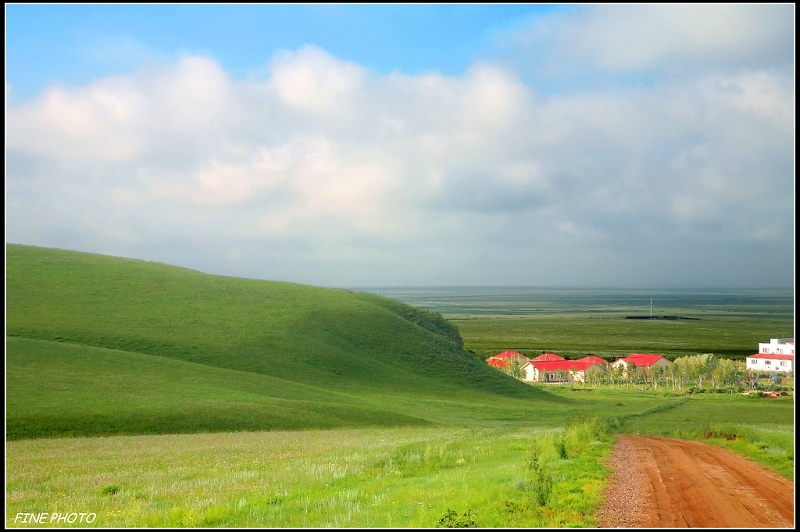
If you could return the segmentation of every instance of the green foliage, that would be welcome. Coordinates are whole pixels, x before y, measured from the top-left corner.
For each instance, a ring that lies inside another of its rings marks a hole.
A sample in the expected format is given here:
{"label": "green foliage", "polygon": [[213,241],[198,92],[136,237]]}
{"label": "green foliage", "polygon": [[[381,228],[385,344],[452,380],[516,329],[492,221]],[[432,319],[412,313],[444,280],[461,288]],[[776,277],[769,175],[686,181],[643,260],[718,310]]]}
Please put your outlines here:
{"label": "green foliage", "polygon": [[440,518],[436,526],[442,528],[474,528],[479,527],[473,519],[475,512],[469,507],[464,513],[460,515],[454,510],[448,509],[444,516]]}
{"label": "green foliage", "polygon": [[558,453],[559,459],[567,459],[568,455],[566,447],[566,442],[563,436],[557,439],[556,446]]}
{"label": "green foliage", "polygon": [[370,294],[365,293],[360,296],[376,305],[380,306],[429,331],[449,339],[459,348],[463,348],[464,344],[458,329],[455,325],[448,321],[439,313],[400,303],[400,302]]}
{"label": "green foliage", "polygon": [[116,495],[120,490],[119,486],[111,485],[104,487],[101,491],[101,493],[105,495]]}

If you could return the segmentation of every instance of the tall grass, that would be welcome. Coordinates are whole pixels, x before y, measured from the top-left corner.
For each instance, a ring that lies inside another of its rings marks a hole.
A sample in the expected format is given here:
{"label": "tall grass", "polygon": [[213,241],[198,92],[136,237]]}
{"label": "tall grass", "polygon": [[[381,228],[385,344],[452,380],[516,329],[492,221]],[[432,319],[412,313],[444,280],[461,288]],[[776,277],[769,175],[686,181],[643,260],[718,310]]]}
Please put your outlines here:
{"label": "tall grass", "polygon": [[[425,428],[336,430],[317,432],[247,433],[169,436],[126,436],[8,442],[7,523],[10,527],[17,513],[43,509],[49,512],[94,512],[98,516],[92,527],[193,526],[268,527],[435,527],[451,510],[461,515],[471,508],[477,526],[590,526],[606,472],[601,460],[610,447],[610,438],[590,427],[578,426],[554,432],[536,428],[452,429],[446,430]],[[539,503],[535,494],[536,472],[529,468],[530,454],[537,452],[551,482],[547,497]],[[555,441],[565,441],[566,454],[560,455],[552,449]]]}
{"label": "tall grass", "polygon": [[[473,522],[479,527],[593,527],[608,470],[605,462],[617,431],[663,434],[726,445],[741,453],[757,452],[766,466],[793,479],[793,411],[788,400],[750,400],[736,396],[669,398],[657,393],[619,390],[595,390],[578,393],[559,388],[554,393],[569,401],[540,408],[538,417],[526,410],[526,419],[474,421],[449,410],[446,424],[424,427],[350,429],[20,440],[7,442],[7,527],[19,512],[96,512],[95,527],[143,526],[176,527],[213,526],[253,527],[434,527]],[[709,413],[721,420],[729,412],[732,423],[709,424]],[[416,407],[425,411],[433,406],[423,403]],[[737,439],[726,439],[735,428]]]}

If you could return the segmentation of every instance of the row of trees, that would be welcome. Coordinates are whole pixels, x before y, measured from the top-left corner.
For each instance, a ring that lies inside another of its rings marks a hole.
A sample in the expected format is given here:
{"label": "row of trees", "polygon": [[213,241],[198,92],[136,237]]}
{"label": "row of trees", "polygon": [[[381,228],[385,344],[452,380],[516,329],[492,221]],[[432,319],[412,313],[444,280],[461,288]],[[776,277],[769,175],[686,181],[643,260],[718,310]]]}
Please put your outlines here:
{"label": "row of trees", "polygon": [[[593,386],[606,385],[613,387],[668,388],[681,391],[685,388],[710,388],[717,389],[735,387],[742,387],[752,389],[756,387],[758,376],[747,372],[744,363],[718,357],[713,354],[708,353],[676,358],[669,366],[639,367],[629,364],[627,370],[623,367],[606,364],[600,365],[600,371],[590,369],[586,373],[586,383]],[[511,376],[522,379],[523,375],[521,364],[514,360],[503,370]],[[557,382],[572,382],[571,372],[565,370],[555,371]]]}
{"label": "row of trees", "polygon": [[679,357],[667,366],[639,367],[629,364],[627,370],[621,366],[603,365],[602,371],[588,371],[586,377],[590,384],[628,387],[632,386],[657,388],[661,387],[681,390],[688,387],[703,388],[754,387],[756,380],[753,375],[748,375],[743,363],[718,357],[709,353]]}

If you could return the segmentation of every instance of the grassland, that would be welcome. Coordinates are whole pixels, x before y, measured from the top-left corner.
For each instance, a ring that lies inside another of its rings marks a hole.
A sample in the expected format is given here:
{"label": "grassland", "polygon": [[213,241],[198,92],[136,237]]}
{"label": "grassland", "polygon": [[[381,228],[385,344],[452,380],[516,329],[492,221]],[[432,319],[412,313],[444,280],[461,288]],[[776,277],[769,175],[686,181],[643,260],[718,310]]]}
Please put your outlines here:
{"label": "grassland", "polygon": [[[794,399],[766,400],[733,395],[689,396],[668,392],[529,386],[496,371],[464,349],[480,350],[481,341],[510,348],[529,333],[514,326],[536,318],[534,329],[558,339],[580,334],[582,322],[595,320],[571,314],[534,316],[496,311],[506,303],[494,303],[493,311],[446,321],[436,314],[372,294],[213,276],[166,265],[50,249],[7,245],[6,430],[6,526],[41,526],[21,523],[18,514],[94,512],[93,527],[423,527],[476,525],[483,527],[591,527],[608,471],[605,462],[616,432],[647,432],[701,440],[731,448],[793,480]],[[685,344],[720,338],[720,345],[747,345],[747,336],[770,320],[742,311],[728,329],[703,318],[709,329]],[[775,316],[775,336],[785,336],[786,317]],[[586,333],[602,338],[602,326]],[[609,350],[615,341],[607,324]]]}
{"label": "grassland", "polygon": [[699,321],[626,320],[618,316],[583,318],[567,315],[528,317],[492,317],[457,319],[450,318],[458,327],[464,339],[466,347],[482,358],[487,357],[507,349],[513,349],[532,357],[546,351],[558,353],[568,358],[580,358],[590,353],[610,360],[637,352],[662,354],[669,358],[712,352],[719,357],[741,360],[757,351],[758,342],[768,342],[770,338],[793,337],[793,319],[767,316],[755,317],[709,316]]}
{"label": "grassland", "polygon": [[441,406],[443,413],[462,403],[489,406],[475,416],[493,418],[495,410],[515,411],[528,401],[556,399],[497,373],[463,349],[457,331],[439,316],[374,295],[299,285],[213,276],[165,265],[66,251],[7,245],[7,439],[39,436],[193,432],[199,430],[269,430],[428,423],[428,412],[412,406],[415,401]]}
{"label": "grassland", "polygon": [[[603,417],[572,422],[563,418],[555,425],[556,406],[542,407],[544,420],[419,427],[363,428],[323,430],[16,440],[7,443],[7,526],[13,526],[18,513],[40,511],[53,513],[92,512],[97,516],[91,527],[437,527],[442,521],[488,527],[593,527],[608,470],[605,464],[616,431],[664,434],[727,446],[793,480],[793,399],[755,400],[739,396],[680,396],[616,390],[575,391],[560,387],[553,390],[571,404],[582,404]],[[731,421],[712,423],[708,415],[717,415]]]}
{"label": "grassland", "polygon": [[[510,348],[532,357],[548,350],[569,358],[580,358],[589,353],[611,359],[637,352],[662,354],[671,359],[681,356],[712,353],[719,357],[742,360],[755,352],[760,342],[794,336],[794,299],[792,290],[732,290],[701,291],[685,289],[635,290],[543,289],[504,287],[495,289],[443,287],[439,288],[386,290],[387,295],[416,306],[439,312],[458,327],[466,347],[483,359]],[[657,313],[692,318],[685,320],[629,320],[628,315],[648,315],[650,296],[654,296]]]}

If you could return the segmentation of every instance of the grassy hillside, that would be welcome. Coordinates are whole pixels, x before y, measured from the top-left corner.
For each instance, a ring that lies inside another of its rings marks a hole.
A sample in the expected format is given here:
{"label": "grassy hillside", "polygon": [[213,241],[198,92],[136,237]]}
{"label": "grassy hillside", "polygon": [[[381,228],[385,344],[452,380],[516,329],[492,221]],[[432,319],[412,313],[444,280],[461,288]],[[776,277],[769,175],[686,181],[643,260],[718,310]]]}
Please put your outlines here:
{"label": "grassy hillside", "polygon": [[[370,294],[292,284],[214,276],[162,264],[83,253],[10,244],[6,246],[7,384],[7,437],[125,433],[157,433],[220,430],[250,430],[428,423],[450,417],[448,412],[459,405],[491,405],[489,410],[516,411],[534,399],[557,399],[497,372],[465,350],[456,328],[435,314]],[[413,404],[431,403],[421,412]]]}

